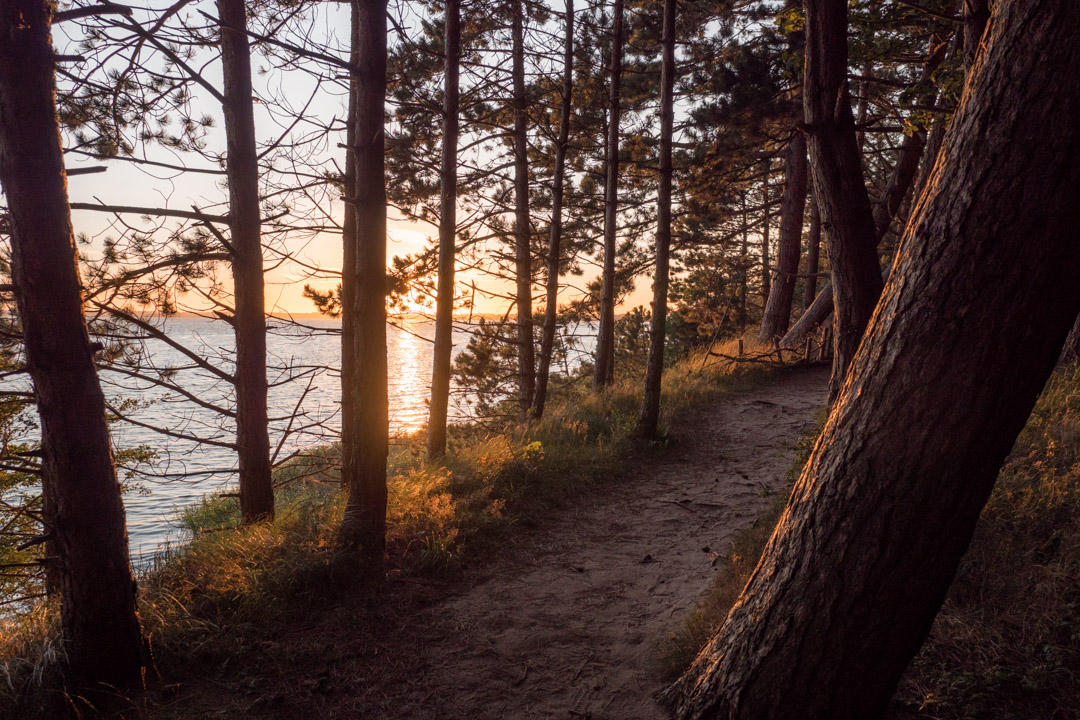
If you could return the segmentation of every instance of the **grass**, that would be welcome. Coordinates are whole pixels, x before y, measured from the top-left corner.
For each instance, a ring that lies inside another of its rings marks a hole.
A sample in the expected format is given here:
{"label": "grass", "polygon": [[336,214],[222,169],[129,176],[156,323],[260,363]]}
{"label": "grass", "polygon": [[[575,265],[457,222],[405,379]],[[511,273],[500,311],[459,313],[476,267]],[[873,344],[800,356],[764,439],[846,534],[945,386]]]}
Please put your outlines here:
{"label": "grass", "polygon": [[1080,364],[1058,368],[1048,383],[999,476],[996,487],[982,515],[973,540],[929,638],[902,681],[897,697],[898,704],[915,716],[945,720],[1074,720],[1080,717]]}
{"label": "grass", "polygon": [[[901,681],[891,716],[949,720],[1080,720],[1080,364],[1059,368],[1049,381],[1002,470],[970,546],[931,634]],[[657,674],[670,682],[681,674],[723,622],[756,565],[786,502],[783,497],[751,527],[736,537],[724,565],[709,592],[685,623],[656,646],[654,660]],[[812,449],[813,436],[806,437],[801,444],[789,478],[793,482]]]}
{"label": "grass", "polygon": [[[651,451],[632,439],[640,403],[640,370],[623,370],[617,384],[600,394],[591,392],[583,382],[564,386],[552,399],[543,420],[496,426],[476,424],[450,427],[447,456],[437,463],[426,460],[423,436],[413,436],[393,446],[388,463],[388,561],[391,577],[431,577],[452,574],[465,565],[480,561],[511,540],[514,532],[597,483],[617,477],[631,454]],[[192,539],[186,544],[163,553],[140,579],[140,617],[159,671],[171,680],[192,668],[229,667],[229,675],[244,658],[262,657],[279,629],[302,623],[319,611],[336,612],[343,600],[334,590],[334,535],[344,508],[337,467],[338,448],[324,447],[277,470],[277,509],[275,522],[238,528],[238,506],[234,497],[213,496],[181,513],[179,520]],[[21,716],[34,717],[25,703],[39,700],[44,677],[59,661],[55,613],[43,608],[38,615],[18,616],[6,628],[0,652],[0,678],[10,677],[6,687],[0,683],[0,716],[22,698]],[[681,361],[665,371],[661,431],[682,410],[715,399],[735,385],[748,383],[763,372],[758,365],[736,370],[727,361],[703,363],[701,355]],[[257,682],[257,667],[247,680]]]}

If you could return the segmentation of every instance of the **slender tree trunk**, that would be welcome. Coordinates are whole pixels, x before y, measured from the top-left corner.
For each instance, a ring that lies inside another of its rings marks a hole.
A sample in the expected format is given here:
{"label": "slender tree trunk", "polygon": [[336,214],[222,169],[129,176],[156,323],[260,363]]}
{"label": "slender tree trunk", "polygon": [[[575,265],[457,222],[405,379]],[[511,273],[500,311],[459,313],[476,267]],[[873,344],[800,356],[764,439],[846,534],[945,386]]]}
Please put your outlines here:
{"label": "slender tree trunk", "polygon": [[656,259],[650,332],[650,347],[647,362],[643,401],[637,425],[638,435],[652,439],[657,435],[664,364],[672,216],[671,200],[672,190],[672,148],[674,121],[674,88],[676,68],[675,64],[676,0],[665,0],[662,42],[661,85],[661,123],[659,157],[659,176],[657,206]]}
{"label": "slender tree trunk", "polygon": [[771,341],[786,331],[789,325],[792,305],[801,252],[803,224],[807,186],[807,153],[805,136],[797,130],[789,141],[785,158],[785,181],[781,203],[781,224],[778,244],[777,273],[775,284],[768,298],[763,317],[760,335],[760,340]]}
{"label": "slender tree trunk", "polygon": [[[353,424],[360,418],[353,402],[354,393],[349,390],[355,386],[356,380],[355,355],[346,350],[355,346],[355,322],[346,322],[344,308],[355,306],[358,289],[356,285],[356,273],[349,270],[356,267],[357,257],[358,235],[356,207],[352,200],[357,181],[357,154],[353,150],[356,146],[357,110],[359,102],[359,90],[356,75],[350,77],[347,115],[345,172],[344,183],[344,215],[342,228],[343,248],[343,266],[341,292],[342,321],[341,326],[342,351],[341,356],[341,413],[342,421],[341,438],[355,437],[356,429]],[[360,65],[360,15],[356,2],[350,2],[350,62],[355,68]],[[347,479],[342,473],[341,482],[343,488],[348,491]]]}
{"label": "slender tree trunk", "polygon": [[233,249],[232,270],[234,284],[236,357],[237,440],[239,465],[239,488],[242,522],[247,523],[273,519],[274,499],[271,477],[267,403],[266,338],[261,222],[258,183],[259,174],[255,134],[249,46],[246,31],[245,0],[217,0],[220,20],[225,126],[227,148],[226,170],[230,199],[229,225]]}
{"label": "slender tree trunk", "polygon": [[762,181],[762,198],[764,209],[763,214],[761,256],[761,291],[763,312],[768,303],[771,292],[771,274],[770,231],[771,221],[770,212],[769,175],[771,171],[771,158],[766,163],[766,171]]}
{"label": "slender tree trunk", "polygon": [[83,312],[80,275],[68,201],[55,99],[54,57],[50,38],[52,3],[41,0],[7,0],[0,8],[0,171],[9,217],[14,293],[22,325],[27,368],[33,382],[42,435],[43,473],[50,509],[46,530],[51,533],[60,584],[62,630],[70,667],[76,678],[91,685],[125,686],[138,681],[142,667],[142,643],[136,609],[135,583],[130,565],[124,511],[111,453],[104,403]]}
{"label": "slender tree trunk", "polygon": [[747,209],[746,197],[744,192],[741,199],[742,211],[742,239],[740,269],[740,288],[739,292],[740,298],[741,315],[740,334],[745,332],[748,319],[748,309],[747,305],[749,280],[749,215]]}
{"label": "slender tree trunk", "polygon": [[556,329],[562,228],[562,210],[564,190],[565,159],[568,142],[572,108],[574,8],[573,0],[566,0],[564,66],[559,134],[555,147],[555,160],[552,193],[552,214],[550,228],[546,285],[546,304],[533,413],[536,418],[542,417],[546,402],[548,382]]}
{"label": "slender tree trunk", "polygon": [[616,257],[620,123],[621,81],[623,50],[623,39],[624,5],[623,0],[614,0],[613,11],[611,64],[609,76],[609,98],[605,178],[604,248],[600,317],[593,385],[598,390],[609,386],[614,380],[614,341],[615,263]]}
{"label": "slender tree trunk", "polygon": [[817,275],[820,264],[819,260],[821,233],[821,222],[816,201],[812,191],[809,198],[810,206],[810,224],[808,242],[806,269],[807,276],[805,280],[803,299],[803,310],[804,316],[814,301],[817,293]]}
{"label": "slender tree trunk", "polygon": [[440,178],[439,263],[436,309],[436,321],[427,447],[429,459],[445,455],[452,352],[455,259],[456,249],[456,196],[459,95],[460,28],[460,0],[445,0],[445,63],[442,152]]}
{"label": "slender tree trunk", "polygon": [[351,345],[342,349],[343,355],[350,355],[353,370],[352,385],[343,388],[343,395],[351,396],[342,404],[355,414],[348,422],[352,433],[342,438],[342,476],[349,495],[337,541],[343,557],[358,560],[364,577],[378,581],[383,577],[387,499],[386,464],[388,449],[388,415],[386,337],[386,207],[384,161],[384,109],[386,82],[386,0],[353,0],[359,23],[355,141],[356,181],[350,200],[356,209],[357,227],[355,265],[342,269],[357,292],[342,305],[342,324],[350,326]]}
{"label": "slender tree trunk", "polygon": [[931,627],[1001,466],[1049,374],[1080,307],[1080,246],[1076,242],[1074,209],[1080,201],[1080,148],[1073,125],[1060,119],[1080,116],[1080,46],[1072,37],[1080,22],[1080,5],[1071,0],[1002,0],[984,51],[967,86],[931,183],[916,205],[887,288],[830,418],[754,573],[723,627],[672,692],[679,718],[862,720],[881,716],[904,669]]}
{"label": "slender tree trunk", "polygon": [[876,249],[873,215],[865,186],[847,84],[847,18],[848,4],[846,0],[810,0],[807,5],[804,107],[816,196],[828,244],[835,304],[835,353],[829,398],[835,397],[881,292],[883,284]]}
{"label": "slender tree trunk", "polygon": [[531,244],[531,229],[529,213],[529,193],[525,71],[524,62],[524,0],[513,0],[512,35],[512,56],[515,174],[514,186],[515,210],[517,345],[519,392],[519,413],[524,419],[532,405],[535,388],[535,366],[532,309]]}

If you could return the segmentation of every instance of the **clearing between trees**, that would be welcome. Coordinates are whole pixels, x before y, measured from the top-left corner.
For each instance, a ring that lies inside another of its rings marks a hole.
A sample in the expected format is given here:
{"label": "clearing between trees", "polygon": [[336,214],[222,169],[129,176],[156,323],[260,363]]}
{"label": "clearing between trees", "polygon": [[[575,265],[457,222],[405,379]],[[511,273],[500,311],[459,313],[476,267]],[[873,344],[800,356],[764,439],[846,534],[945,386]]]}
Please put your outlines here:
{"label": "clearing between trees", "polygon": [[267,639],[268,657],[245,661],[260,665],[249,686],[225,675],[182,683],[172,707],[179,717],[193,717],[192,702],[212,704],[216,716],[415,718],[666,718],[652,697],[662,684],[649,664],[653,644],[685,619],[711,583],[735,533],[748,526],[780,493],[792,461],[792,444],[811,427],[827,393],[828,369],[813,367],[781,371],[752,387],[685,414],[673,428],[674,447],[641,459],[625,479],[598,486],[534,527],[514,534],[514,545],[488,565],[469,570],[456,582],[404,580],[389,590],[409,607],[339,608],[286,631],[284,637]]}

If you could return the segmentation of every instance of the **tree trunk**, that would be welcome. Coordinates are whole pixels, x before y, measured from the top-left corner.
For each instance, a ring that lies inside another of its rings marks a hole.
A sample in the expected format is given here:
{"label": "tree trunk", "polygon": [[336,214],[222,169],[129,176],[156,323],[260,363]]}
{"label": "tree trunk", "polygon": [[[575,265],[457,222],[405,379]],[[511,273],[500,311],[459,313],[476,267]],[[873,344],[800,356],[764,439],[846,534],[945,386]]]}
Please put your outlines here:
{"label": "tree trunk", "polygon": [[529,193],[525,71],[524,62],[524,0],[514,0],[512,22],[512,62],[515,174],[514,184],[515,210],[516,289],[518,378],[519,382],[519,413],[522,418],[526,417],[532,404],[535,390],[535,366],[532,309],[531,246],[531,230],[529,212]]}
{"label": "tree trunk", "polygon": [[261,222],[258,183],[259,174],[254,124],[249,45],[246,30],[245,0],[217,0],[220,21],[225,127],[227,150],[226,168],[230,200],[229,223],[233,256],[231,264],[234,284],[235,311],[233,320],[236,344],[235,382],[237,407],[237,437],[239,468],[239,490],[242,520],[246,523],[273,519],[274,499],[271,477],[267,402],[266,339]]}
{"label": "tree trunk", "polygon": [[964,63],[965,71],[970,71],[978,57],[981,42],[991,18],[990,5],[990,0],[962,0]]}
{"label": "tree trunk", "polygon": [[903,671],[931,627],[1002,464],[1050,372],[1080,306],[1080,246],[1076,242],[1074,210],[1080,200],[1080,145],[1069,119],[1080,115],[1080,46],[1072,36],[1080,21],[1080,5],[1071,0],[1002,1],[974,77],[970,78],[931,183],[916,205],[885,293],[828,422],[753,575],[721,630],[671,692],[680,718],[859,720],[881,716]]}
{"label": "tree trunk", "polygon": [[768,303],[771,292],[770,230],[770,218],[769,175],[771,171],[771,158],[766,163],[765,172],[762,182],[762,200],[764,208],[762,227],[761,264],[761,291],[763,312]]}
{"label": "tree trunk", "polygon": [[810,199],[810,222],[806,269],[807,276],[805,280],[803,299],[803,309],[804,317],[814,300],[817,293],[817,274],[819,270],[819,261],[821,230],[821,222],[816,201],[811,190]]}
{"label": "tree trunk", "polygon": [[656,258],[650,333],[650,347],[647,362],[643,401],[636,432],[642,437],[653,438],[657,435],[664,364],[672,215],[671,203],[672,185],[672,150],[674,115],[676,0],[665,0],[662,42],[661,85],[661,125],[659,155],[659,176],[657,206]]}
{"label": "tree trunk", "polygon": [[815,192],[828,245],[835,305],[835,351],[830,397],[835,397],[881,292],[883,284],[877,256],[873,215],[865,186],[847,84],[847,1],[843,0],[811,0],[806,7],[806,56],[803,95]]}
{"label": "tree trunk", "polygon": [[546,285],[546,304],[533,413],[536,418],[542,418],[546,402],[548,382],[556,329],[562,228],[562,210],[564,190],[565,159],[568,142],[572,108],[574,7],[573,0],[566,0],[564,66],[559,134],[555,147],[555,160],[552,193],[552,214],[550,228]]}
{"label": "tree trunk", "polygon": [[807,186],[807,153],[805,136],[797,130],[789,141],[785,158],[785,181],[781,203],[781,222],[778,249],[776,281],[769,296],[763,316],[760,337],[764,341],[771,341],[786,331],[789,325],[792,305],[801,252],[803,224]]}
{"label": "tree trunk", "polygon": [[52,3],[41,0],[11,0],[0,5],[0,177],[9,212],[13,291],[22,323],[27,368],[33,382],[42,435],[43,475],[51,511],[46,523],[56,549],[61,601],[61,625],[71,670],[77,679],[91,685],[127,686],[139,680],[142,667],[142,643],[136,609],[135,582],[130,565],[124,511],[112,457],[103,399],[84,316],[76,247],[70,217],[55,98],[54,59],[50,35]]}
{"label": "tree trunk", "polygon": [[[357,182],[356,147],[357,110],[359,103],[359,90],[356,75],[350,77],[347,115],[345,172],[344,183],[344,215],[342,228],[343,252],[341,295],[342,320],[341,327],[341,415],[342,419],[341,438],[355,437],[354,423],[358,418],[358,411],[353,405],[353,393],[349,390],[354,387],[357,377],[353,352],[346,351],[355,345],[355,322],[346,322],[344,308],[353,306],[358,290],[356,286],[356,273],[348,269],[356,267],[357,239],[358,232],[356,206],[351,200]],[[355,67],[359,67],[360,29],[360,15],[357,2],[350,2],[350,62]],[[342,487],[348,492],[348,484],[343,473],[341,479]]]}
{"label": "tree trunk", "polygon": [[388,449],[388,410],[386,344],[386,207],[384,161],[384,103],[386,83],[386,0],[353,0],[359,26],[357,52],[357,104],[353,152],[356,160],[356,181],[350,200],[356,209],[357,229],[354,265],[343,269],[356,293],[352,297],[343,298],[342,325],[349,328],[352,343],[341,351],[350,356],[353,370],[352,385],[343,388],[343,403],[354,415],[349,420],[350,434],[342,437],[342,479],[348,490],[348,499],[338,536],[338,546],[343,557],[359,562],[363,577],[377,581],[383,577],[387,499],[386,464]]}
{"label": "tree trunk", "polygon": [[439,261],[432,381],[429,413],[427,449],[429,458],[438,458],[445,454],[453,337],[454,280],[456,245],[456,199],[459,95],[460,29],[460,0],[445,0],[445,63],[442,150],[440,180]]}
{"label": "tree trunk", "polygon": [[593,385],[598,390],[609,386],[614,380],[614,310],[615,264],[617,245],[617,217],[620,125],[621,74],[622,70],[624,6],[623,0],[614,0],[613,15],[611,65],[609,77],[609,98],[606,158],[604,234],[604,249],[600,317]]}

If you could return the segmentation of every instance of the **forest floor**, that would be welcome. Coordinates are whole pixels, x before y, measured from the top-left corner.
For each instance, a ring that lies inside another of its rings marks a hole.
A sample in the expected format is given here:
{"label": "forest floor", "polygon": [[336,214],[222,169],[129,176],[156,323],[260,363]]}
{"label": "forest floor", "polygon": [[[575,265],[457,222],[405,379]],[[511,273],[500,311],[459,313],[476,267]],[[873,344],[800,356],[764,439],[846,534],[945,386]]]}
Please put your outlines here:
{"label": "forest floor", "polygon": [[388,718],[468,718],[472,720],[516,718],[658,718],[666,716],[652,698],[662,685],[653,662],[657,642],[682,623],[711,584],[735,534],[750,525],[777,498],[792,463],[792,445],[811,427],[826,395],[827,368],[799,368],[777,372],[759,383],[685,414],[672,428],[670,445],[658,451],[643,447],[627,465],[626,476],[597,486],[527,527],[519,528],[486,564],[466,569],[453,579],[402,579],[390,582],[389,602],[352,602],[311,612],[266,641],[263,648],[211,677],[192,671],[154,704],[153,717]]}

